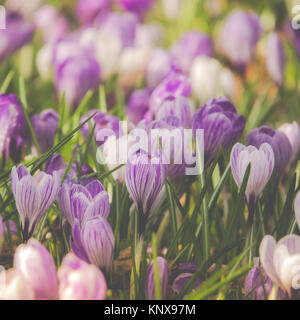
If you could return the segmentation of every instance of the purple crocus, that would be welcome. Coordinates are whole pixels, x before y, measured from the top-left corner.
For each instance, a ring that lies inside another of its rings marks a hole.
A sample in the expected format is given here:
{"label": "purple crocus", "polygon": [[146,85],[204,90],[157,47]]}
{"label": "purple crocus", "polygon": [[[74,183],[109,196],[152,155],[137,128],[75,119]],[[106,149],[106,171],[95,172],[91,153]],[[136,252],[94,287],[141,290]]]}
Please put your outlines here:
{"label": "purple crocus", "polygon": [[275,161],[274,157],[274,153],[271,146],[267,143],[263,143],[258,149],[252,145],[247,147],[239,143],[236,143],[232,150],[230,162],[233,176],[236,183],[240,188],[242,185],[245,173],[249,163],[251,164],[250,173],[248,180],[247,186],[245,191],[247,203],[250,204],[252,199],[254,205],[255,205],[260,195],[264,189],[271,177],[273,172]]}
{"label": "purple crocus", "polygon": [[265,272],[272,281],[292,299],[293,290],[299,289],[300,271],[300,236],[291,234],[286,236],[276,243],[276,240],[270,235],[265,235],[259,247],[260,260]]}
{"label": "purple crocus", "polygon": [[44,153],[48,151],[52,148],[57,128],[59,116],[58,116],[57,112],[52,109],[46,109],[38,115],[35,115],[31,117],[32,126],[33,126],[38,142],[40,149],[41,152]]}
{"label": "purple crocus", "polygon": [[128,191],[132,198],[139,213],[140,213],[146,217],[152,214],[158,207],[164,196],[165,191],[164,184],[167,177],[168,170],[168,166],[161,163],[161,159],[157,158],[149,159],[149,156],[143,152],[137,152],[129,157],[126,167],[125,180]]}
{"label": "purple crocus", "polygon": [[194,114],[192,127],[195,135],[195,129],[204,129],[204,150],[205,164],[209,165],[217,153],[220,147],[222,146],[224,150],[228,150],[241,136],[245,125],[245,120],[243,116],[238,114],[234,105],[225,96],[217,99],[211,99],[205,104]]}
{"label": "purple crocus", "polygon": [[181,36],[181,38],[175,43],[174,43],[171,49],[171,54],[174,60],[175,64],[177,64],[184,72],[188,73],[193,62],[196,57],[203,55],[211,57],[213,54],[213,44],[211,39],[209,36],[197,31],[190,31]]}
{"label": "purple crocus", "polygon": [[61,95],[65,92],[66,101],[71,107],[76,108],[79,104],[87,92],[91,89],[95,89],[99,86],[100,82],[100,67],[98,63],[92,55],[88,54],[79,54],[70,57],[65,60],[60,64],[56,66],[55,82],[58,93]]}
{"label": "purple crocus", "polygon": [[91,110],[88,115],[85,115],[80,119],[80,123],[82,123],[88,119],[91,115],[95,114],[90,121],[90,125],[88,122],[81,127],[81,131],[84,137],[89,137],[90,127],[91,129],[95,125],[94,135],[97,145],[100,146],[104,143],[108,136],[115,135],[119,138],[122,134],[122,127],[119,118],[116,116],[109,114],[96,110]]}
{"label": "purple crocus", "polygon": [[11,12],[6,14],[6,29],[0,30],[1,47],[0,50],[0,62],[4,60],[4,59],[8,57],[32,39],[34,29],[31,24],[25,21],[21,15],[15,12]]}
{"label": "purple crocus", "polygon": [[[179,294],[183,289],[190,279],[192,278],[193,274],[194,273],[190,273],[186,272],[187,273],[182,273],[177,276],[174,281],[172,285],[172,290],[177,294]],[[193,290],[199,287],[202,283],[201,279],[199,278],[197,278],[193,287]]]}
{"label": "purple crocus", "polygon": [[274,173],[276,178],[280,178],[280,177],[284,172],[286,168],[289,163],[292,156],[292,148],[290,143],[288,139],[284,133],[277,131],[272,128],[268,126],[263,126],[252,130],[247,137],[247,145],[251,145],[259,148],[261,144],[266,143],[270,144],[273,150],[275,158],[275,162]]}
{"label": "purple crocus", "polygon": [[93,20],[100,12],[108,10],[110,6],[111,0],[78,0],[76,8],[76,15],[78,19],[81,23],[85,23],[92,22]]}
{"label": "purple crocus", "polygon": [[180,96],[189,97],[191,93],[191,85],[189,80],[186,76],[176,69],[173,68],[169,73],[155,89],[152,93],[150,101],[150,109],[156,114],[163,100],[167,97],[171,95],[175,96]]}
{"label": "purple crocus", "polygon": [[91,219],[87,220],[81,228],[77,220],[74,223],[72,229],[73,241],[71,241],[71,245],[72,249],[76,255],[80,258],[97,266],[106,270],[109,273],[112,263],[114,248],[114,235],[110,225],[105,218],[100,216],[96,216]]}
{"label": "purple crocus", "polygon": [[41,245],[38,241],[34,239],[30,239],[27,244],[23,244],[19,246],[16,250],[14,257],[14,268],[22,277],[30,287],[33,290],[35,299],[39,300],[50,299],[56,299],[57,297],[58,284],[56,272],[56,267],[52,257],[49,253],[44,246]]}
{"label": "purple crocus", "polygon": [[76,219],[82,226],[85,222],[85,221],[96,216],[100,216],[106,218],[108,217],[110,211],[110,207],[109,198],[107,193],[101,183],[97,180],[92,180],[94,181],[90,182],[85,186],[79,184],[75,184],[69,185],[68,183],[64,183],[61,189],[59,199],[59,203],[63,218],[67,220],[72,226]]}
{"label": "purple crocus", "polygon": [[263,267],[259,266],[259,258],[255,258],[254,261],[254,266],[249,272],[245,280],[245,294],[252,300],[264,300],[265,298],[265,293],[267,297],[268,297],[273,287],[273,282],[265,273]]}
{"label": "purple crocus", "polygon": [[25,117],[18,99],[13,93],[8,95],[0,95],[0,125],[1,129],[0,146],[0,154],[4,155],[5,160],[9,155],[13,159],[15,163],[20,162],[22,153],[25,146],[29,141],[29,133],[26,122]]}
{"label": "purple crocus", "polygon": [[252,58],[257,43],[260,37],[261,33],[261,28],[259,18],[256,14],[252,12],[248,12],[240,10],[235,10],[230,13],[226,19],[221,33],[220,40],[220,45],[222,50],[232,63],[239,68],[243,68],[249,63]]}
{"label": "purple crocus", "polygon": [[151,8],[154,2],[154,0],[117,0],[117,3],[124,9],[128,11],[130,11],[139,15],[139,16],[143,16],[143,14]]}
{"label": "purple crocus", "polygon": [[[156,262],[158,266],[158,270],[160,283],[161,297],[162,299],[166,299],[167,295],[168,287],[168,277],[169,279],[168,270],[168,265],[167,261],[163,258],[161,257],[157,257]],[[149,300],[154,300],[158,297],[156,297],[155,284],[155,272],[154,259],[149,266],[147,272],[146,277],[145,290],[146,298]]]}
{"label": "purple crocus", "polygon": [[161,48],[156,48],[151,51],[146,68],[146,79],[149,86],[157,86],[165,77],[170,72],[172,65],[172,60],[171,56],[169,52]]}
{"label": "purple crocus", "polygon": [[41,171],[35,176],[31,176],[28,170],[22,164],[17,167],[13,167],[11,174],[11,182],[13,194],[16,202],[16,207],[19,213],[24,240],[27,240],[33,233],[36,226],[41,218],[49,209],[57,197],[60,190],[60,178],[56,171],[51,176]]}
{"label": "purple crocus", "polygon": [[156,114],[156,119],[159,120],[164,120],[168,118],[170,116],[174,116],[178,118],[180,122],[180,125],[184,127],[191,127],[192,121],[193,106],[190,100],[183,96],[177,96],[177,97],[170,95],[164,99],[158,110]]}
{"label": "purple crocus", "polygon": [[284,133],[288,139],[291,145],[292,149],[292,155],[289,164],[290,165],[295,161],[299,152],[300,148],[300,129],[299,124],[295,121],[291,122],[293,123],[285,123],[277,130]]}
{"label": "purple crocus", "polygon": [[147,88],[135,91],[130,95],[126,109],[127,118],[135,125],[136,125],[143,119],[145,115],[149,110],[149,101],[152,90],[151,88]]}
{"label": "purple crocus", "polygon": [[84,261],[80,259],[72,253],[68,253],[64,258],[60,267],[58,271],[59,287],[58,291],[60,300],[104,300],[106,295],[107,290],[107,286],[105,278],[102,272],[95,265],[88,264]]}
{"label": "purple crocus", "polygon": [[276,33],[272,33],[268,36],[267,40],[266,49],[266,63],[267,69],[272,79],[280,86],[282,82],[284,77],[285,61],[285,54],[283,45],[279,37]]}

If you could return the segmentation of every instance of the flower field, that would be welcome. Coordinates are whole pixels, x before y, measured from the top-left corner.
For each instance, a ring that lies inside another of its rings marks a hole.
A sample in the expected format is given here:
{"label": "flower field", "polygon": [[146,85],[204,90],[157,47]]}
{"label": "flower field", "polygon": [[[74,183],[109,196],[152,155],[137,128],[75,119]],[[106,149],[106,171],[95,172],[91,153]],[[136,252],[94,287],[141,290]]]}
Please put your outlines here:
{"label": "flower field", "polygon": [[0,3],[0,300],[104,300],[108,301],[135,300],[300,300],[300,125],[300,2],[291,0],[258,0],[246,1],[211,0],[7,0]]}

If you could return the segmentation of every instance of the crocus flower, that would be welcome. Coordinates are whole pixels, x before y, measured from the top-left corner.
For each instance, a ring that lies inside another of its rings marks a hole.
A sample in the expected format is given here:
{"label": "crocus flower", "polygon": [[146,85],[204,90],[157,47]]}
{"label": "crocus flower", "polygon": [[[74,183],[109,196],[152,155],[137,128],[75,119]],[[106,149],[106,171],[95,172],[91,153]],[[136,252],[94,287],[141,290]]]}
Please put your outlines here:
{"label": "crocus flower", "polygon": [[5,270],[0,273],[0,300],[34,300],[35,296],[34,292],[30,285],[26,282],[22,275],[14,269],[8,269],[10,270]]}
{"label": "crocus flower", "polygon": [[149,110],[149,101],[152,90],[153,89],[147,88],[144,89],[133,91],[129,98],[126,109],[127,118],[134,124],[136,125],[142,120],[144,116]]}
{"label": "crocus flower", "polygon": [[44,153],[48,151],[52,148],[57,128],[59,116],[58,115],[53,109],[47,109],[42,112],[38,115],[35,115],[31,117],[32,125],[35,131],[35,132],[41,152]]}
{"label": "crocus flower", "polygon": [[210,164],[213,159],[216,155],[220,147],[222,146],[224,150],[228,150],[241,136],[245,125],[245,120],[242,115],[238,115],[235,107],[225,96],[217,99],[211,99],[202,107],[196,112],[193,118],[193,132],[197,129],[204,129],[204,151],[205,163],[206,165]]}
{"label": "crocus flower", "polygon": [[135,13],[141,16],[153,6],[154,0],[117,0],[117,3],[124,9]]}
{"label": "crocus flower", "polygon": [[60,189],[60,182],[59,175],[55,171],[52,176],[40,171],[35,177],[31,176],[27,169],[22,164],[17,167],[13,167],[11,174],[11,182],[13,194],[16,202],[16,206],[20,216],[21,226],[25,239],[29,236],[31,236],[36,226],[41,218],[49,209],[57,197]]}
{"label": "crocus flower", "polygon": [[114,235],[110,225],[105,218],[100,217],[102,216],[97,216],[93,218],[86,221],[81,228],[78,222],[79,221],[75,221],[72,228],[72,233],[74,242],[71,242],[71,246],[75,254],[80,258],[97,266],[106,270],[109,273],[112,263],[114,247]]}
{"label": "crocus flower", "polygon": [[244,68],[250,61],[254,53],[255,48],[261,34],[261,28],[258,16],[252,12],[247,12],[239,10],[235,10],[230,13],[226,19],[223,27],[220,38],[220,45],[224,53],[230,60],[233,64],[240,68]]}
{"label": "crocus flower", "polygon": [[60,267],[58,271],[59,287],[58,291],[60,300],[104,300],[107,290],[107,286],[105,278],[102,272],[94,265],[88,264],[76,256],[72,253],[68,253],[64,258]]}
{"label": "crocus flower", "polygon": [[33,29],[32,25],[25,21],[20,14],[14,12],[6,13],[6,29],[0,30],[1,47],[0,50],[0,62],[15,52],[32,39],[34,29]]}
{"label": "crocus flower", "polygon": [[271,235],[266,235],[261,242],[259,250],[260,258],[261,263],[266,273],[273,282],[275,284],[281,289],[288,294],[291,299],[293,290],[299,289],[300,271],[300,236],[291,234],[286,236],[276,243],[276,241]]}
{"label": "crocus flower", "polygon": [[167,165],[161,163],[161,159],[157,158],[149,159],[148,155],[142,152],[138,152],[130,156],[126,165],[126,169],[125,180],[128,191],[132,198],[138,211],[139,212],[147,217],[153,213],[158,207],[164,195],[165,191],[164,184],[167,177],[168,167]]}
{"label": "crocus flower", "polygon": [[177,117],[180,121],[180,125],[184,127],[191,127],[192,121],[193,106],[190,100],[183,96],[181,96],[175,97],[170,95],[165,99],[163,101],[157,112],[156,117],[157,120],[163,120],[169,117],[169,116],[173,116]]}
{"label": "crocus flower", "polygon": [[169,19],[177,19],[179,15],[182,2],[182,0],[162,0],[162,8],[165,16]]}
{"label": "crocus flower", "polygon": [[254,264],[253,268],[249,271],[245,280],[245,294],[252,300],[264,300],[265,298],[265,293],[267,298],[268,297],[273,287],[273,282],[269,277],[269,276],[265,274],[263,267],[259,266],[259,258],[255,258],[254,260]]}
{"label": "crocus flower", "polygon": [[251,145],[259,148],[261,144],[266,143],[270,144],[273,150],[275,158],[275,162],[274,173],[276,178],[279,178],[284,172],[286,168],[289,163],[292,156],[292,148],[290,143],[288,139],[284,133],[277,131],[270,127],[266,126],[262,126],[262,127],[254,129],[250,132],[246,139],[247,145]]}
{"label": "crocus flower", "polygon": [[35,27],[42,31],[44,41],[47,43],[53,43],[68,32],[69,28],[68,22],[66,18],[58,12],[54,6],[49,5],[45,5],[36,10],[33,18]]}
{"label": "crocus flower", "polygon": [[169,73],[155,89],[152,93],[150,101],[150,109],[155,113],[157,112],[163,100],[170,95],[177,96],[182,96],[189,97],[191,93],[191,85],[189,80],[186,76],[176,69],[173,68]]}
{"label": "crocus flower", "polygon": [[18,99],[13,93],[8,95],[0,95],[0,125],[1,129],[0,146],[0,154],[3,154],[6,159],[9,155],[16,163],[20,161],[21,157],[22,151],[29,140],[29,133],[26,122],[25,117]]}
{"label": "crocus flower", "polygon": [[236,143],[232,150],[230,162],[233,176],[236,183],[239,187],[241,187],[247,167],[248,167],[249,163],[251,164],[250,173],[245,193],[248,205],[252,199],[254,204],[255,205],[260,195],[264,189],[266,185],[271,178],[274,167],[275,161],[274,157],[274,153],[270,145],[264,142],[258,149],[252,145],[247,147],[239,143]]}
{"label": "crocus flower", "polygon": [[59,64],[56,68],[55,82],[58,93],[61,95],[65,93],[66,100],[68,104],[74,108],[76,108],[79,104],[85,95],[90,89],[94,89],[98,87],[100,83],[100,67],[98,63],[95,58],[88,54],[84,55],[76,55],[67,59],[61,64]]}
{"label": "crocus flower", "polygon": [[[160,282],[161,296],[162,299],[166,299],[168,288],[168,277],[169,279],[168,270],[168,265],[167,261],[163,258],[161,257],[157,257],[156,260],[158,266],[158,270]],[[147,272],[146,277],[145,290],[146,298],[149,300],[154,300],[156,299],[155,282],[154,259],[149,266]]]}
{"label": "crocus flower", "polygon": [[299,228],[300,228],[300,191],[299,191],[296,196],[294,203],[294,209],[297,223]]}
{"label": "crocus flower", "polygon": [[85,23],[92,22],[95,17],[102,11],[108,10],[110,6],[111,0],[78,0],[76,8],[76,15],[79,21],[83,23]]}
{"label": "crocus flower", "polygon": [[276,33],[272,33],[268,36],[267,40],[266,49],[266,63],[267,69],[270,75],[275,82],[279,85],[282,83],[284,77],[285,61],[285,57],[284,48],[281,41],[279,37]]}
{"label": "crocus flower", "polygon": [[157,86],[164,78],[168,74],[171,69],[172,65],[172,59],[168,51],[165,50],[161,48],[156,48],[151,51],[146,69],[146,76],[147,82],[149,86]]}
{"label": "crocus flower", "polygon": [[190,76],[193,94],[198,98],[198,100],[202,103],[214,97],[224,95],[230,98],[234,95],[234,88],[235,84],[234,79],[232,72],[228,69],[223,68],[219,61],[213,58],[205,56],[200,56],[195,59],[190,69]]}
{"label": "crocus flower", "polygon": [[[175,279],[172,285],[172,290],[177,294],[179,294],[183,289],[190,279],[192,278],[193,274],[194,273],[180,273]],[[202,283],[202,282],[198,277],[194,283],[193,290],[199,287]]]}
{"label": "crocus flower", "polygon": [[81,127],[81,131],[84,137],[89,138],[90,127],[91,129],[95,125],[94,135],[97,145],[100,146],[104,143],[108,136],[112,135],[116,135],[117,137],[121,136],[123,132],[120,121],[118,117],[113,115],[101,112],[97,110],[91,110],[88,115],[84,115],[80,120],[80,123],[82,123],[88,119],[91,115],[95,114],[90,121],[90,124],[86,123]]}
{"label": "crocus flower", "polygon": [[99,216],[106,218],[108,217],[110,209],[109,198],[107,193],[101,183],[97,180],[94,180],[85,186],[79,184],[75,184],[69,185],[68,183],[64,183],[61,189],[59,199],[60,199],[59,203],[62,214],[65,219],[72,225],[76,219],[79,221],[80,225],[83,225],[85,221],[92,217]]}
{"label": "crocus flower", "polygon": [[277,130],[284,133],[287,137],[291,145],[292,149],[292,155],[290,161],[290,165],[295,161],[300,149],[300,128],[297,122],[295,121],[291,122],[293,123],[285,123]]}
{"label": "crocus flower", "polygon": [[181,36],[181,37],[178,41],[174,43],[171,49],[171,54],[175,62],[183,71],[188,73],[193,62],[195,58],[201,55],[205,55],[206,56],[211,57],[213,53],[213,44],[211,39],[209,36],[197,31],[190,31]]}
{"label": "crocus flower", "polygon": [[34,239],[30,239],[27,244],[23,244],[19,246],[16,250],[14,257],[14,268],[24,279],[34,291],[35,299],[56,299],[58,287],[56,271],[56,267],[52,257],[49,253],[44,246],[41,245],[38,241]]}
{"label": "crocus flower", "polygon": [[149,24],[139,23],[136,29],[135,44],[136,47],[140,47],[144,48],[149,49],[149,50],[162,44],[165,37],[164,30],[161,24],[157,23],[151,23]]}

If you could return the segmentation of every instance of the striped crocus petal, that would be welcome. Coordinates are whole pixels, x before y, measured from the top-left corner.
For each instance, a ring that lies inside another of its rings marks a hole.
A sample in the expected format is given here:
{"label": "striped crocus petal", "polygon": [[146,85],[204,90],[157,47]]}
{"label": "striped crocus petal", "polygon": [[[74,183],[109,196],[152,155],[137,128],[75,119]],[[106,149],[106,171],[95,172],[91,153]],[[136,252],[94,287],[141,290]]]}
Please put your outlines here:
{"label": "striped crocus petal", "polygon": [[12,170],[11,178],[12,188],[16,203],[16,206],[19,213],[23,231],[28,232],[29,236],[33,232],[36,225],[42,216],[51,206],[57,197],[60,189],[60,179],[58,174],[56,171],[52,176],[41,172],[33,178],[24,166],[20,165],[17,169],[15,166]]}
{"label": "striped crocus petal", "polygon": [[294,203],[294,208],[296,219],[298,226],[299,230],[300,228],[300,191],[299,191],[296,196]]}
{"label": "striped crocus petal", "polygon": [[[167,261],[163,258],[161,257],[157,257],[156,259],[158,267],[158,271],[160,280],[161,295],[162,299],[165,299],[167,295],[168,285],[168,265]],[[145,290],[146,295],[147,299],[152,300],[156,298],[155,290],[154,265],[154,261],[152,261],[148,268],[146,277]]]}
{"label": "striped crocus petal", "polygon": [[[160,159],[159,158],[155,164],[152,163],[147,154],[140,152],[132,155],[129,159],[126,165],[126,170],[125,179],[127,188],[138,210],[139,211],[146,215],[152,214],[159,204],[162,199],[163,195],[162,191],[167,174],[167,165],[159,163]],[[153,157],[152,161],[156,161]]]}
{"label": "striped crocus petal", "polygon": [[272,175],[273,170],[274,166],[274,154],[272,149],[270,145],[265,143],[261,145],[259,149],[252,146],[246,147],[238,143],[233,147],[231,155],[231,163],[232,173],[235,180],[238,186],[241,187],[247,167],[251,163],[250,173],[245,193],[246,193],[246,198],[249,204],[251,195],[254,199],[256,202]]}
{"label": "striped crocus petal", "polygon": [[114,247],[114,237],[112,229],[110,225],[107,220],[99,216],[92,219],[88,220],[84,225],[81,230],[81,240],[86,254],[90,262],[91,263],[96,265],[99,267],[104,269],[109,273],[111,266],[113,257]]}

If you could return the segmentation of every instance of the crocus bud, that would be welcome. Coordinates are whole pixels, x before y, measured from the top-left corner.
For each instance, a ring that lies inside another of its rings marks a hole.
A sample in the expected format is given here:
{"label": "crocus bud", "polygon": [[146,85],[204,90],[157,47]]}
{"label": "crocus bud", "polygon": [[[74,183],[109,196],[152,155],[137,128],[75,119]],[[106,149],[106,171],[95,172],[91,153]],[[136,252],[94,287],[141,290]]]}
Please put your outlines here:
{"label": "crocus bud", "polygon": [[300,149],[300,128],[297,122],[295,121],[291,123],[285,123],[277,130],[284,133],[287,137],[291,145],[292,149],[292,155],[290,161],[290,165],[295,161]]}
{"label": "crocus bud", "polygon": [[48,5],[44,5],[35,12],[34,17],[34,24],[36,28],[42,31],[44,41],[47,43],[53,43],[68,32],[69,28],[68,22],[66,18],[58,12],[54,6]]}
{"label": "crocus bud", "polygon": [[[163,258],[161,257],[157,257],[156,260],[158,267],[158,272],[159,276],[161,293],[161,298],[166,300],[168,288],[168,277],[169,279],[168,270],[168,265],[167,261]],[[145,289],[146,298],[149,300],[155,300],[156,298],[155,283],[155,272],[154,259],[149,266],[147,272],[146,278]]]}
{"label": "crocus bud", "polygon": [[266,273],[273,282],[275,284],[280,287],[283,291],[287,293],[290,298],[292,297],[293,289],[295,290],[299,289],[300,271],[300,236],[291,234],[286,236],[276,243],[276,241],[271,235],[266,235],[261,242],[259,250],[260,258],[261,263]]}
{"label": "crocus bud", "polygon": [[137,14],[141,16],[153,6],[154,0],[117,0],[117,2],[121,8],[122,7],[125,10],[130,11]]}
{"label": "crocus bud", "polygon": [[[180,273],[175,279],[172,285],[172,290],[177,294],[179,294],[183,289],[190,279],[192,278],[193,274],[191,273]],[[198,277],[194,283],[193,290],[199,287],[202,283],[202,282]]]}
{"label": "crocus bud", "polygon": [[261,126],[263,127],[257,128],[252,130],[247,137],[247,145],[251,145],[259,148],[261,144],[266,143],[270,144],[273,150],[275,158],[275,162],[274,173],[276,178],[279,178],[284,172],[286,168],[289,163],[292,156],[292,148],[290,143],[288,139],[284,133],[277,131],[270,127],[266,126]]}
{"label": "crocus bud", "polygon": [[189,97],[191,93],[191,85],[189,80],[187,77],[177,70],[172,69],[169,73],[163,80],[154,90],[152,93],[150,101],[150,109],[156,114],[163,100],[170,95],[177,96],[182,96]]}
{"label": "crocus bud", "polygon": [[1,271],[0,276],[0,300],[34,300],[35,296],[33,288],[31,288],[30,284],[23,278],[21,274],[14,269],[10,269],[6,271]]}
{"label": "crocus bud", "polygon": [[202,103],[214,97],[222,95],[232,97],[234,93],[234,78],[232,73],[230,70],[223,68],[219,61],[213,58],[202,56],[195,59],[190,69],[190,76],[192,88],[194,94],[198,99]]}
{"label": "crocus bud", "polygon": [[5,160],[9,155],[17,164],[21,159],[22,151],[27,143],[29,142],[29,133],[26,122],[25,117],[18,99],[13,93],[9,95],[0,95],[0,125],[1,129],[0,146],[0,154],[3,154]]}
{"label": "crocus bud", "polygon": [[107,290],[107,286],[105,278],[102,272],[94,265],[88,264],[74,255],[73,253],[68,253],[64,258],[60,267],[58,271],[59,287],[59,300],[104,300],[106,295]]}
{"label": "crocus bud", "polygon": [[256,258],[255,263],[253,267],[249,272],[245,280],[245,294],[252,300],[264,300],[265,298],[265,293],[267,299],[273,287],[273,283],[272,281],[265,273],[263,267],[259,267],[259,260],[260,259]]}
{"label": "crocus bud", "polygon": [[95,17],[102,11],[108,10],[110,6],[111,0],[78,0],[76,10],[76,15],[78,19],[81,23],[85,23],[92,22]]}
{"label": "crocus bud", "polygon": [[220,42],[221,49],[233,64],[240,68],[244,68],[246,66],[253,56],[257,41],[259,40],[261,33],[261,28],[258,16],[252,12],[247,12],[239,10],[234,10],[236,11],[231,12],[226,19],[221,33]]}
{"label": "crocus bud", "polygon": [[35,132],[41,152],[44,153],[48,151],[52,148],[57,128],[59,116],[58,115],[53,109],[47,109],[42,112],[38,115],[34,115],[31,119],[33,128],[34,128]]}
{"label": "crocus bud", "polygon": [[59,197],[60,201],[59,202],[60,208],[64,218],[71,224],[72,226],[76,218],[79,222],[82,226],[85,222],[85,221],[96,216],[100,216],[106,218],[108,217],[110,209],[109,198],[107,193],[101,183],[96,180],[94,180],[85,186],[79,184],[75,184],[69,185],[68,183],[64,183],[61,189]]}
{"label": "crocus bud", "polygon": [[153,89],[146,88],[144,89],[134,91],[130,96],[126,109],[127,118],[134,124],[136,125],[143,119],[144,115],[148,112],[149,108],[149,101],[152,90]]}
{"label": "crocus bud", "polygon": [[273,149],[269,144],[263,143],[258,149],[252,145],[247,147],[239,143],[237,143],[232,149],[230,162],[233,176],[235,181],[239,188],[240,188],[243,182],[245,173],[249,163],[251,164],[250,173],[248,180],[247,186],[245,192],[248,205],[252,199],[255,205],[259,197],[272,175],[273,170],[275,162]]}
{"label": "crocus bud", "polygon": [[268,36],[267,40],[266,49],[266,63],[267,69],[272,79],[279,85],[282,83],[284,76],[285,61],[285,57],[284,48],[279,37],[276,33],[272,33]]}
{"label": "crocus bud", "polygon": [[52,66],[53,54],[53,47],[51,44],[47,43],[38,51],[36,58],[36,64],[38,71],[40,75],[43,80],[47,80],[51,78],[52,74],[52,70],[53,64]]}
{"label": "crocus bud", "polygon": [[106,272],[109,272],[112,264],[114,248],[114,235],[110,225],[107,220],[99,216],[93,218],[86,221],[84,225],[80,229],[79,223],[75,221],[72,228],[72,232],[74,241],[70,243],[74,252],[78,257],[97,266],[106,270]]}
{"label": "crocus bud", "polygon": [[150,50],[151,49],[162,44],[165,37],[163,26],[158,23],[153,23],[149,24],[139,23],[136,29],[135,44],[136,47],[140,47],[145,48]]}
{"label": "crocus bud", "polygon": [[33,27],[29,23],[24,20],[22,16],[15,12],[11,12],[6,14],[6,29],[0,29],[1,46],[0,51],[0,62],[15,52],[32,39],[33,33]]}
{"label": "crocus bud", "polygon": [[27,169],[22,164],[17,167],[12,167],[11,178],[11,184],[14,197],[16,202],[16,206],[19,214],[23,233],[25,240],[32,235],[36,226],[41,218],[49,209],[57,197],[60,189],[60,178],[56,171],[52,176],[40,171],[35,177],[31,176]]}
{"label": "crocus bud", "polygon": [[57,299],[57,294],[58,286],[56,272],[56,267],[52,257],[51,256],[44,246],[41,245],[38,241],[34,239],[30,239],[27,244],[23,244],[19,246],[16,250],[14,257],[14,266],[15,270],[19,273],[34,291],[35,299]]}
{"label": "crocus bud", "polygon": [[165,50],[161,48],[154,48],[150,54],[148,62],[146,69],[146,76],[147,82],[149,86],[157,86],[164,78],[167,75],[171,69],[172,63],[172,59],[168,51]]}
{"label": "crocus bud", "polygon": [[192,121],[193,106],[190,100],[183,96],[173,97],[175,96],[170,96],[163,100],[163,101],[156,115],[156,119],[159,120],[164,120],[168,118],[170,116],[174,116],[178,118],[180,122],[180,125],[184,127],[191,127]]}
{"label": "crocus bud", "polygon": [[209,36],[197,31],[191,31],[186,33],[175,43],[173,45],[171,49],[171,54],[175,62],[184,72],[188,73],[193,62],[196,57],[203,55],[211,57],[213,53],[213,44],[211,39]]}
{"label": "crocus bud", "polygon": [[85,95],[90,89],[94,89],[98,87],[100,82],[100,67],[98,63],[91,55],[87,54],[79,55],[81,54],[71,57],[56,67],[56,73],[55,77],[56,89],[61,96],[65,92],[66,101],[71,107],[76,108],[79,104]]}
{"label": "crocus bud", "polygon": [[94,135],[97,145],[100,146],[104,143],[108,136],[112,135],[116,135],[117,137],[121,136],[123,132],[120,121],[118,117],[113,115],[101,112],[97,110],[91,110],[88,115],[84,115],[80,120],[80,124],[87,120],[90,116],[94,115],[90,121],[90,123],[85,123],[81,128],[82,133],[85,138],[89,138],[90,127],[91,129],[95,125]]}
{"label": "crocus bud", "polygon": [[299,230],[300,228],[300,191],[299,191],[296,196],[294,203],[294,207],[295,215]]}
{"label": "crocus bud", "polygon": [[128,191],[132,198],[139,213],[144,214],[146,217],[152,214],[158,207],[164,196],[165,191],[164,184],[167,177],[168,169],[167,165],[161,163],[161,159],[154,158],[150,161],[148,155],[142,152],[139,152],[130,156],[126,165],[126,169],[125,180]]}
{"label": "crocus bud", "polygon": [[242,115],[238,115],[235,107],[225,96],[217,99],[211,99],[202,107],[196,112],[193,118],[193,126],[192,124],[194,135],[196,129],[204,129],[204,156],[205,164],[209,165],[217,153],[220,147],[222,146],[224,150],[228,150],[241,136],[245,125],[245,120]]}

